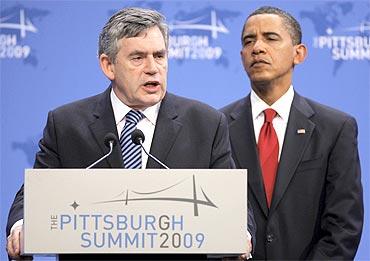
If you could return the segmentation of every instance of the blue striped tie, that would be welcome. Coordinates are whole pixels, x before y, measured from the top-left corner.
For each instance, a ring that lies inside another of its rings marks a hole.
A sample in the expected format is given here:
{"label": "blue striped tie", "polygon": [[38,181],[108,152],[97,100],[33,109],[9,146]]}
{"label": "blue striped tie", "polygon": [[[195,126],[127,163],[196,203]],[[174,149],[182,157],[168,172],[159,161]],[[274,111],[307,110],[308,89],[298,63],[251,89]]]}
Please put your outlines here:
{"label": "blue striped tie", "polygon": [[143,115],[139,111],[131,110],[126,114],[126,122],[121,134],[120,140],[121,150],[125,169],[140,169],[142,164],[141,153],[141,146],[134,144],[131,140],[131,134],[136,128],[137,123],[142,119]]}

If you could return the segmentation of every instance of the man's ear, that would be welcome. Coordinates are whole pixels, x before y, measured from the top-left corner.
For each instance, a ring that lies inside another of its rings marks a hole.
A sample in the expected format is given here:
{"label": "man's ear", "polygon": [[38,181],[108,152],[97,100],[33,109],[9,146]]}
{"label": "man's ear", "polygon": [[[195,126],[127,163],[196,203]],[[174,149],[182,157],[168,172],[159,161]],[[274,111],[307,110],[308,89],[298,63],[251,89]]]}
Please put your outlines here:
{"label": "man's ear", "polygon": [[294,65],[295,65],[299,64],[303,62],[307,56],[308,53],[307,50],[306,46],[303,44],[299,44],[295,46],[294,45],[295,52],[294,61]]}
{"label": "man's ear", "polygon": [[109,80],[113,81],[115,78],[115,67],[114,63],[112,63],[108,56],[105,54],[101,54],[99,58],[99,60],[100,66],[103,72]]}

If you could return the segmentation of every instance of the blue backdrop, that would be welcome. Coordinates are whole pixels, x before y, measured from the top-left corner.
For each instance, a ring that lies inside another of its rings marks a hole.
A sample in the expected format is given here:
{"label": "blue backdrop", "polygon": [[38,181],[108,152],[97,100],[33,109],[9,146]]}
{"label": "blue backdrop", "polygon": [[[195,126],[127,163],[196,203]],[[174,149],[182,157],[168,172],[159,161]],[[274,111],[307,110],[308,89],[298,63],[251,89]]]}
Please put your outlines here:
{"label": "blue backdrop", "polygon": [[[250,88],[248,80],[240,62],[240,33],[247,14],[261,5],[275,5],[290,12],[300,21],[309,53],[307,60],[295,68],[294,87],[301,94],[356,116],[359,126],[359,142],[365,203],[365,225],[357,260],[370,260],[369,245],[369,196],[370,192],[369,169],[370,85],[369,72],[370,50],[370,4],[369,0],[359,1],[214,1],[41,1],[2,1],[0,11],[1,132],[0,219],[0,260],[5,260],[5,227],[8,211],[15,194],[23,182],[24,169],[32,166],[38,142],[45,124],[48,111],[65,103],[101,92],[110,84],[100,70],[97,58],[98,34],[110,15],[125,6],[138,6],[156,9],[164,14],[171,27],[168,91],[200,100],[219,108],[247,94]],[[195,24],[200,29],[193,29]]]}

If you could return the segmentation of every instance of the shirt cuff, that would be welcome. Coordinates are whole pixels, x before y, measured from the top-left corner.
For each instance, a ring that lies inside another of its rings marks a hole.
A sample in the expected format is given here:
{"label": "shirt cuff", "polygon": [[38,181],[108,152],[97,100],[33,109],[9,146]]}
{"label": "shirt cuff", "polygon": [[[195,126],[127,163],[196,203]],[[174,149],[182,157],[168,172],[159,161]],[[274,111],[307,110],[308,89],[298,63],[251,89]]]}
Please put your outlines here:
{"label": "shirt cuff", "polygon": [[19,219],[21,220],[16,221],[13,225],[10,230],[10,235],[14,229],[19,226],[23,226],[23,219]]}

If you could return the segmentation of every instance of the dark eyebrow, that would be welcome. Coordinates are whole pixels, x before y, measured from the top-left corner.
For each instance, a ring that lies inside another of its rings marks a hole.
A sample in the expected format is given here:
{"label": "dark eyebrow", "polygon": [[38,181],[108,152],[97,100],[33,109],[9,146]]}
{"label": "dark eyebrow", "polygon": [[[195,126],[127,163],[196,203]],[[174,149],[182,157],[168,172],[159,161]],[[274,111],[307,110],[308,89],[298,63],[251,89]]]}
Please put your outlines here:
{"label": "dark eyebrow", "polygon": [[252,39],[256,38],[256,34],[254,33],[248,33],[243,36],[243,41],[246,39]]}
{"label": "dark eyebrow", "polygon": [[[280,34],[275,32],[263,32],[262,34],[266,39],[266,37],[275,36],[279,38],[281,38]],[[256,34],[254,33],[246,33],[243,37],[243,42],[244,42],[248,39],[254,39],[256,38]]]}
{"label": "dark eyebrow", "polygon": [[[137,50],[135,50],[129,54],[129,57],[138,56],[146,56],[149,54],[146,52],[141,51]],[[166,54],[166,50],[164,49],[156,51],[153,54],[153,56],[161,55],[165,55]]]}
{"label": "dark eyebrow", "polygon": [[159,50],[153,53],[154,56],[161,55],[165,55],[166,54],[166,50],[164,49],[160,50]]}
{"label": "dark eyebrow", "polygon": [[143,56],[148,55],[146,54],[148,53],[137,50],[135,50],[129,54],[129,57],[138,56]]}
{"label": "dark eyebrow", "polygon": [[263,35],[264,37],[275,36],[279,38],[281,38],[280,34],[279,34],[275,32],[264,32]]}

